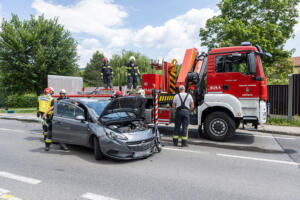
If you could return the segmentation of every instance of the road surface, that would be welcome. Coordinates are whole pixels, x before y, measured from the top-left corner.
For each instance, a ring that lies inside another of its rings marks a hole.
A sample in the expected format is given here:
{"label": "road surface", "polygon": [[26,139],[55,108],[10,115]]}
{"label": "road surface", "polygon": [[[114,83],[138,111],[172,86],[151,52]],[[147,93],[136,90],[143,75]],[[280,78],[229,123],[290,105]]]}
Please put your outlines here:
{"label": "road surface", "polygon": [[[142,160],[121,162],[108,159],[101,161],[95,161],[91,150],[75,146],[70,146],[70,151],[62,151],[54,144],[49,152],[45,152],[41,132],[41,125],[36,123],[28,123],[17,121],[0,119],[0,192],[10,194],[24,200],[76,200],[135,199],[144,200],[157,199],[187,199],[241,199],[245,200],[262,199],[300,199],[300,138],[286,136],[273,138],[268,136],[265,142],[271,142],[286,151],[286,153],[266,153],[191,145],[187,148],[174,147],[167,144],[161,153]],[[252,132],[254,143],[256,139],[256,132]],[[243,131],[239,131],[239,135],[243,135]]]}

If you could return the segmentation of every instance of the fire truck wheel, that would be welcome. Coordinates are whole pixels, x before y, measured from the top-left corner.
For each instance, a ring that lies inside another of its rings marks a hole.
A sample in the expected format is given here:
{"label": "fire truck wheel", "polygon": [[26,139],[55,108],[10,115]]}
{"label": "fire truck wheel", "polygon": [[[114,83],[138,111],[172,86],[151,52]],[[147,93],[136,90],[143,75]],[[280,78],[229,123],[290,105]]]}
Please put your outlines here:
{"label": "fire truck wheel", "polygon": [[204,128],[205,132],[210,139],[217,141],[223,141],[232,137],[235,132],[236,128],[236,126],[235,122],[228,114],[223,112],[218,111],[212,113],[207,116],[204,122]]}

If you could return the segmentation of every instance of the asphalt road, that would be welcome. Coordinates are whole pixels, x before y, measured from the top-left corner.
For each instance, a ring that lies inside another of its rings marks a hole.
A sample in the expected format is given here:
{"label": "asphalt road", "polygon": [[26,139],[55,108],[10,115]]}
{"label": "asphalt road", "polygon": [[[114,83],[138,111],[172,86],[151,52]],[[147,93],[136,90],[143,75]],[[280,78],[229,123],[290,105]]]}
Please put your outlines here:
{"label": "asphalt road", "polygon": [[[272,144],[284,149],[287,153],[262,153],[192,145],[187,148],[176,148],[166,145],[161,153],[142,160],[121,162],[108,159],[101,161],[95,161],[91,150],[75,146],[70,146],[70,151],[66,152],[59,150],[58,146],[54,145],[50,152],[44,152],[40,125],[36,123],[26,123],[18,121],[0,119],[0,193],[8,192],[24,200],[73,200],[77,199],[84,200],[89,199],[93,200],[114,199],[192,199],[264,199],[300,199],[300,138],[294,137],[290,139],[267,137],[265,141],[269,140]],[[256,139],[255,131],[247,134],[254,134],[253,143]],[[243,130],[238,132],[243,135]]]}

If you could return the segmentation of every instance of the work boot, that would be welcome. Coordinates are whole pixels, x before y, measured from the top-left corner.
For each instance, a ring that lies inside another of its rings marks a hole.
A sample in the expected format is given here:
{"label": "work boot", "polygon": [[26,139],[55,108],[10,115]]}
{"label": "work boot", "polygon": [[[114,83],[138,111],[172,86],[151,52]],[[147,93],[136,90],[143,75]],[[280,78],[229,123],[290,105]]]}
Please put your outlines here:
{"label": "work boot", "polygon": [[181,145],[183,147],[188,147],[187,141],[186,140],[182,140]]}
{"label": "work boot", "polygon": [[69,150],[67,146],[65,145],[67,144],[60,144],[60,149],[66,151],[68,151]]}
{"label": "work boot", "polygon": [[45,151],[49,151],[50,150],[49,146],[46,146],[45,149]]}
{"label": "work boot", "polygon": [[178,139],[173,139],[173,146],[178,146]]}

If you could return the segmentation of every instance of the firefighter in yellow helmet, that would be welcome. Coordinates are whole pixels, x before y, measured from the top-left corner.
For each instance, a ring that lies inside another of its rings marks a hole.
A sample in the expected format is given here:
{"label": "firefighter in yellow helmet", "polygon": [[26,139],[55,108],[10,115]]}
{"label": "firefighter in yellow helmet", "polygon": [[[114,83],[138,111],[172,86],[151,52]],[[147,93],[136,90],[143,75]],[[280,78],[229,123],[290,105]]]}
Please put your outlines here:
{"label": "firefighter in yellow helmet", "polygon": [[38,99],[38,104],[37,109],[38,107],[37,117],[42,116],[42,124],[43,130],[44,140],[46,140],[49,130],[49,123],[51,120],[52,115],[53,111],[47,113],[47,114],[44,119],[43,117],[44,115],[54,104],[54,100],[52,96],[52,95],[54,92],[54,90],[53,89],[49,87],[44,90],[44,96],[39,96]]}

